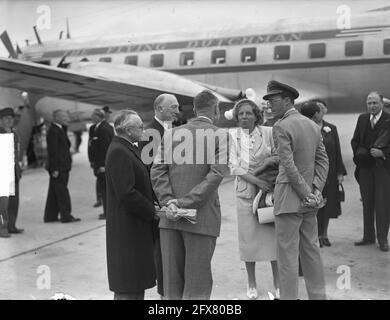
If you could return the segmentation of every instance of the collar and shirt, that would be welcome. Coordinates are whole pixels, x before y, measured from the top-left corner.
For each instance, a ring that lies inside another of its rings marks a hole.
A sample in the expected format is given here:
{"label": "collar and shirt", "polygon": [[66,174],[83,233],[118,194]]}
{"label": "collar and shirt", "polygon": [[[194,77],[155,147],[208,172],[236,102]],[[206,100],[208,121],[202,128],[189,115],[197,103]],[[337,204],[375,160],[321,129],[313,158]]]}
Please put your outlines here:
{"label": "collar and shirt", "polygon": [[53,124],[54,124],[58,127],[63,130],[63,126],[60,124],[56,122],[53,122]]}
{"label": "collar and shirt", "polygon": [[166,131],[172,127],[169,124],[170,122],[163,121],[158,118],[155,115],[154,118],[164,129],[164,131]]}
{"label": "collar and shirt", "polygon": [[370,114],[370,118],[371,128],[374,128],[377,123],[380,119],[382,115],[382,110],[377,114],[376,115]]}
{"label": "collar and shirt", "polygon": [[208,121],[212,124],[213,124],[213,123],[212,119],[209,118],[205,116],[198,116],[197,119],[204,119]]}
{"label": "collar and shirt", "polygon": [[97,131],[98,128],[105,119],[102,120],[95,125],[94,131]]}

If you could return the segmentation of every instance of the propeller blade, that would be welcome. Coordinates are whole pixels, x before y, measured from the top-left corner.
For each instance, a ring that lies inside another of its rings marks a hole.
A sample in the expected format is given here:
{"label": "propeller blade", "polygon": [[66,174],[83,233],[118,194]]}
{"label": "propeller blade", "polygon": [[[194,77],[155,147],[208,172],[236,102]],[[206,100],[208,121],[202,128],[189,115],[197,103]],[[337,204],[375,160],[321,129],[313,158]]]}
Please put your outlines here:
{"label": "propeller blade", "polygon": [[11,57],[16,59],[17,58],[17,54],[14,49],[11,41],[7,32],[8,31],[4,31],[0,36],[0,38]]}

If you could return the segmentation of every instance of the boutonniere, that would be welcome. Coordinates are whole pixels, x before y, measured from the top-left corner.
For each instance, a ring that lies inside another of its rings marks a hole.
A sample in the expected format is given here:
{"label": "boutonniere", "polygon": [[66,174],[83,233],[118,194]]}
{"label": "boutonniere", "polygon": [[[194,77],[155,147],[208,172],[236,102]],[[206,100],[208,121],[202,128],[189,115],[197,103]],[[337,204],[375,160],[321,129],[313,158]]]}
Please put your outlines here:
{"label": "boutonniere", "polygon": [[331,132],[331,128],[327,126],[324,126],[323,129],[324,132],[327,133]]}

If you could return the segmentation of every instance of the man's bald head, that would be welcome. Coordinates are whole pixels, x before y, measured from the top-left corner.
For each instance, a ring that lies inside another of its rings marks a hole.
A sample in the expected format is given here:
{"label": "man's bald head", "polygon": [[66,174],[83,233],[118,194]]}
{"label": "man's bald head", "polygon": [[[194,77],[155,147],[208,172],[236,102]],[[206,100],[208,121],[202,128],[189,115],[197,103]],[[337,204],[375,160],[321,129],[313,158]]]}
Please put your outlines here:
{"label": "man's bald head", "polygon": [[159,120],[172,122],[172,121],[176,120],[179,113],[179,104],[175,96],[171,94],[170,94],[165,93],[160,95],[155,99],[154,103],[154,107],[155,115]]}

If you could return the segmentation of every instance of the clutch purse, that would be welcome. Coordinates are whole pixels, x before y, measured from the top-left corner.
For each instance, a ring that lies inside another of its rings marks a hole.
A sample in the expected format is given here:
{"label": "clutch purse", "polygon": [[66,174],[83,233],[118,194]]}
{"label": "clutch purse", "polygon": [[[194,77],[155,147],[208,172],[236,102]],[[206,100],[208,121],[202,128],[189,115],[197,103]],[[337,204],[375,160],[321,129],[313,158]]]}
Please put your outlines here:
{"label": "clutch purse", "polygon": [[340,202],[344,202],[345,200],[345,192],[342,184],[338,184],[338,190],[337,195],[339,203]]}
{"label": "clutch purse", "polygon": [[258,217],[257,218],[258,222],[261,224],[274,223],[275,220],[273,210],[274,210],[273,203],[273,193],[265,193],[264,194],[262,190],[260,190],[254,199],[253,204],[253,214]]}

